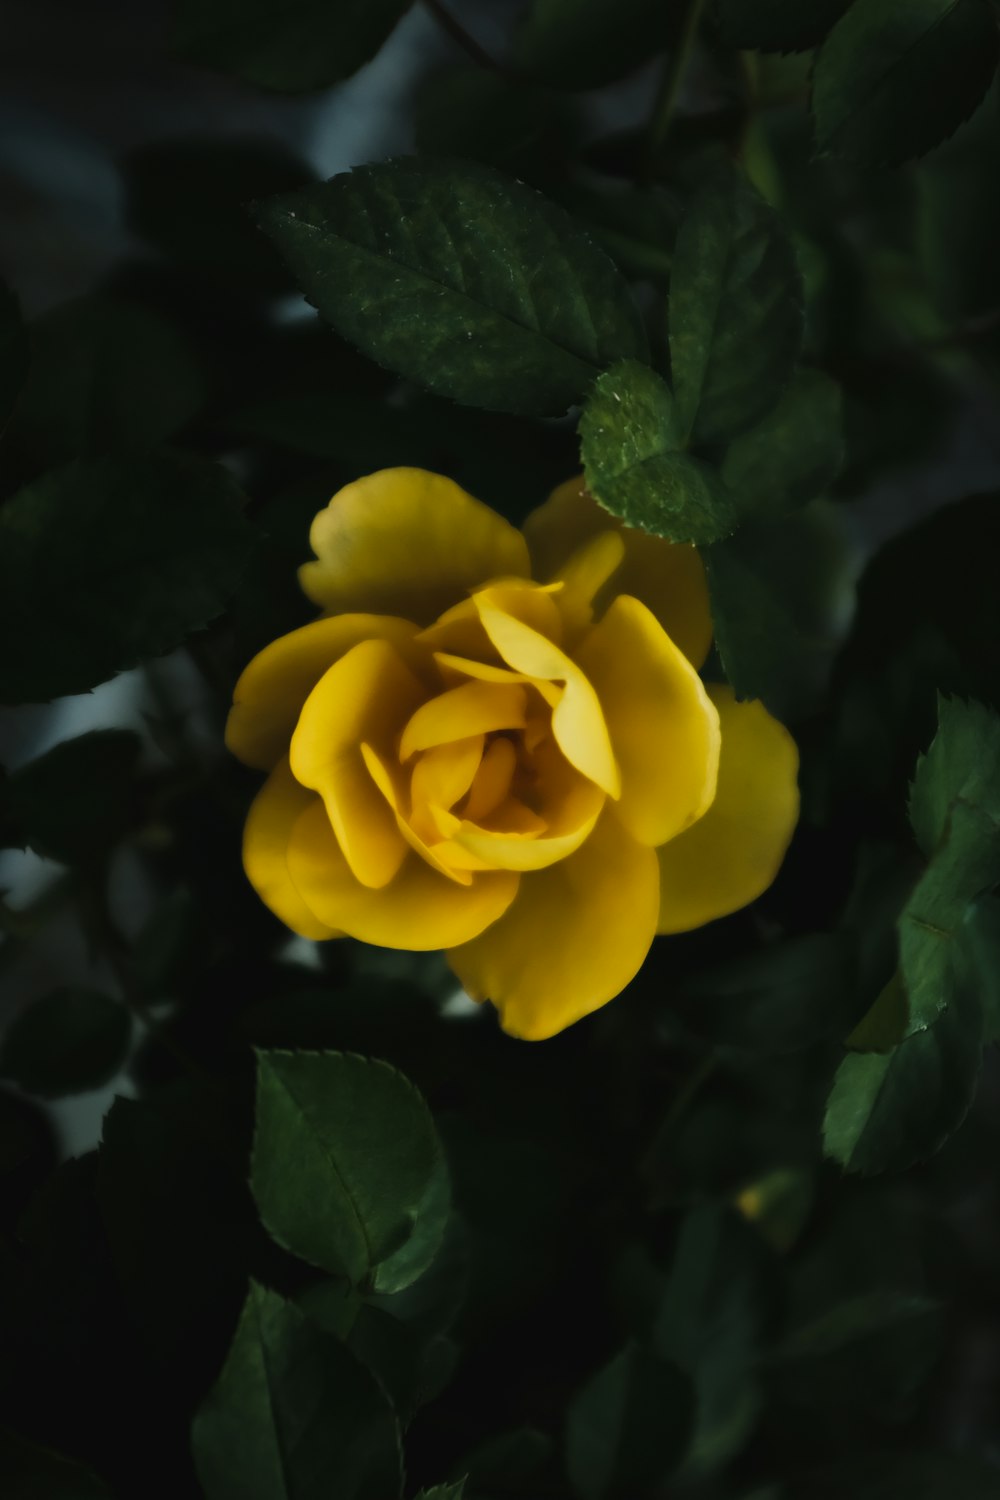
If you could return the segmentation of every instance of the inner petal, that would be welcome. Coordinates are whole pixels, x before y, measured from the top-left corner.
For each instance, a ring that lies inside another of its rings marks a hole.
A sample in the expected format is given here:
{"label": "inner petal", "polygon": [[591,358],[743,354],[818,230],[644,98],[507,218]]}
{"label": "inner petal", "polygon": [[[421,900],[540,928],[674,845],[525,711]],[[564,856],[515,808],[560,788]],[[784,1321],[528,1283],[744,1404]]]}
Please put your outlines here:
{"label": "inner petal", "polygon": [[527,694],[525,687],[518,683],[497,683],[472,680],[422,703],[405,725],[400,744],[400,759],[405,761],[418,751],[464,738],[497,730],[522,728],[526,720]]}
{"label": "inner petal", "polygon": [[468,793],[481,763],[485,742],[484,734],[430,748],[418,756],[414,763],[410,784],[411,821],[425,839],[434,838],[436,829],[430,810],[436,808],[449,810]]}
{"label": "inner petal", "polygon": [[391,812],[370,775],[359,748],[364,739],[377,746],[393,743],[401,722],[424,695],[425,690],[390,643],[384,640],[370,640],[360,643],[326,671],[307,698],[291,741],[290,760],[292,773],[301,785],[319,792],[339,844],[355,878],[364,885],[380,889],[394,877],[407,853]]}
{"label": "inner petal", "polygon": [[559,747],[569,762],[610,796],[617,799],[621,793],[620,775],[601,707],[594,688],[579,667],[552,641],[498,607],[488,591],[474,596],[485,629],[509,667],[538,681],[562,682],[563,690],[552,716],[552,730]]}

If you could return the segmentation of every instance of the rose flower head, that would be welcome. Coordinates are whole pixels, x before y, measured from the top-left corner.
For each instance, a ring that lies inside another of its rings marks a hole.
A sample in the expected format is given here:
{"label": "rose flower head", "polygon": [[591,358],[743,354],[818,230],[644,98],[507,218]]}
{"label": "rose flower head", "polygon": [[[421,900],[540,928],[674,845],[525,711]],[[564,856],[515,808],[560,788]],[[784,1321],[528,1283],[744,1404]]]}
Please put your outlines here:
{"label": "rose flower head", "polygon": [[790,734],[758,702],[737,702],[728,686],[704,685],[699,675],[712,635],[703,563],[695,549],[624,528],[589,497],[580,478],[563,485],[517,529],[447,478],[410,467],[381,471],[345,486],[315,518],[310,539],[317,558],[300,569],[301,586],[324,612],[317,620],[276,640],[251,661],[237,683],[225,739],[245,763],[270,772],[247,817],[243,851],[246,874],[262,899],[290,929],[313,940],[347,936],[403,950],[442,950],[469,995],[495,1004],[507,1032],[528,1039],[548,1038],[615,997],[637,973],[656,934],[686,931],[745,906],[773,881],[798,818],[797,751]]}

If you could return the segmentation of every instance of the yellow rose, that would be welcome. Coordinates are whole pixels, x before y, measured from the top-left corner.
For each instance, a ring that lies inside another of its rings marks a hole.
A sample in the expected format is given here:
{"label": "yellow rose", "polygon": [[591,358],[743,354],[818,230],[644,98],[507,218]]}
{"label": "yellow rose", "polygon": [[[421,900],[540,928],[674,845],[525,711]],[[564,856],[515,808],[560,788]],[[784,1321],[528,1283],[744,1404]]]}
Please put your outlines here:
{"label": "yellow rose", "polygon": [[263,901],[294,931],[314,940],[345,935],[394,949],[442,949],[469,995],[494,1002],[507,1032],[528,1039],[548,1038],[615,997],[640,969],[655,934],[685,931],[736,910],[765,890],[776,874],[798,817],[797,752],[789,733],[758,703],[737,703],[728,687],[703,685],[698,674],[712,638],[703,566],[696,550],[625,529],[593,502],[578,479],[561,486],[518,530],[445,477],[400,467],[348,484],[314,520],[310,540],[317,557],[299,571],[303,589],[323,610],[322,618],[273,642],[248,665],[236,687],[225,739],[237,757],[271,774],[249,810],[244,839],[244,869]]}

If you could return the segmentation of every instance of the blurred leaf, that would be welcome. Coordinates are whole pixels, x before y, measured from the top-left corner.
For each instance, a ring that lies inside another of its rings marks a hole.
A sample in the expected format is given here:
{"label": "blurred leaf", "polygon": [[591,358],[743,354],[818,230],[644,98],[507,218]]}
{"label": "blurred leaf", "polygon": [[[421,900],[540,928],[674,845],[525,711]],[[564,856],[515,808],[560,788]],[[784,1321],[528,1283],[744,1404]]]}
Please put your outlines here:
{"label": "blurred leaf", "polygon": [[314,1265],[385,1292],[406,1287],[430,1264],[439,1247],[450,1204],[447,1171],[431,1117],[417,1089],[389,1065],[348,1054],[259,1052],[257,1118],[252,1164],[252,1189],[266,1227],[277,1242]]}
{"label": "blurred leaf", "polygon": [[484,166],[422,158],[401,158],[337,176],[326,183],[267,200],[259,209],[261,225],[281,251],[303,289],[327,320],[368,356],[437,393],[470,405],[528,414],[559,414],[581,399],[593,377],[617,358],[646,355],[645,335],[626,283],[607,259],[554,203]]}
{"label": "blurred leaf", "polygon": [[0,1491],[12,1500],[112,1500],[112,1492],[92,1470],[79,1462],[28,1441],[10,1431],[0,1429]]}
{"label": "blurred leaf", "polygon": [[800,0],[715,0],[720,34],[726,45],[745,50],[755,49],[767,52],[789,52],[806,50],[817,46],[850,4],[852,0],[810,0],[806,5]]}
{"label": "blurred leaf", "polygon": [[460,65],[432,71],[422,80],[416,100],[414,125],[418,152],[442,156],[456,156],[483,163],[533,185],[556,184],[566,175],[566,163],[577,132],[575,112],[565,97],[532,86],[524,79],[515,80],[500,71],[488,72],[476,65]]}
{"label": "blurred leaf", "polygon": [[118,1072],[126,1056],[131,1029],[129,1014],[122,1004],[97,991],[78,987],[57,988],[19,1012],[7,1029],[0,1044],[0,1074],[30,1092],[43,1097],[58,1097],[100,1087]]}
{"label": "blurred leaf", "polygon": [[756,1422],[761,1401],[756,1366],[764,1313],[759,1286],[759,1244],[748,1227],[729,1210],[702,1205],[690,1211],[682,1221],[672,1268],[656,1315],[653,1336],[655,1350],[692,1378],[695,1394],[695,1429],[679,1474],[690,1479],[718,1471],[742,1449]]}
{"label": "blurred leaf", "polygon": [[728,679],[740,699],[759,698],[781,720],[813,712],[822,702],[851,599],[850,557],[841,518],[834,508],[815,501],[811,506],[777,521],[745,524],[731,537],[713,545],[705,554],[717,648]]}
{"label": "blurred leaf", "polygon": [[428,1489],[422,1489],[415,1498],[415,1500],[463,1500],[466,1479],[463,1478],[456,1483],[439,1485]]}
{"label": "blurred leaf", "polygon": [[527,1425],[486,1440],[464,1455],[454,1468],[459,1471],[466,1471],[465,1483],[472,1487],[472,1493],[526,1493],[539,1482],[538,1471],[551,1460],[554,1450],[553,1441],[547,1434]]}
{"label": "blurred leaf", "polygon": [[7,807],[31,847],[41,854],[69,864],[95,859],[108,851],[126,832],[132,815],[129,796],[142,746],[138,736],[126,729],[95,730],[60,743],[13,774],[7,784]]}
{"label": "blurred leaf", "polygon": [[1000,1469],[971,1455],[916,1448],[907,1452],[868,1453],[831,1463],[827,1460],[822,1467],[796,1476],[788,1483],[787,1500],[842,1500],[847,1495],[853,1500],[954,1500],[995,1500],[1000,1482]]}
{"label": "blurred leaf", "polygon": [[956,956],[948,955],[948,1005],[931,1025],[909,1036],[888,1052],[849,1052],[840,1064],[829,1096],[823,1130],[825,1152],[847,1170],[865,1173],[901,1170],[932,1155],[961,1122],[970,1107],[979,1073],[983,1040],[983,1010],[964,972],[955,974]]}
{"label": "blurred leaf", "polygon": [[694,1393],[689,1379],[673,1364],[646,1351],[633,1341],[628,1344],[576,1394],[567,1413],[567,1465],[574,1494],[582,1500],[610,1500],[614,1497],[629,1497],[662,1484],[683,1454],[690,1439],[695,1413]]}
{"label": "blurred leaf", "polygon": [[273,293],[292,286],[275,250],[260,236],[249,211],[250,200],[298,187],[316,176],[305,161],[277,139],[248,137],[220,138],[206,136],[151,142],[130,154],[125,163],[126,220],[132,231],[169,258],[192,270],[220,279],[229,288],[236,286]]}
{"label": "blurred leaf", "polygon": [[768,1362],[771,1376],[777,1383],[783,1400],[794,1410],[809,1407],[833,1419],[834,1430],[841,1427],[846,1413],[859,1411],[870,1420],[897,1422],[906,1417],[941,1350],[944,1308],[937,1301],[885,1287],[837,1302],[787,1332]]}
{"label": "blurred leaf", "polygon": [[736,524],[733,500],[714,468],[682,451],[675,420],[675,406],[668,387],[653,370],[635,361],[623,361],[601,375],[588,399],[580,419],[581,450],[588,488],[604,507],[629,525],[681,542],[709,543],[729,533]]}
{"label": "blurred leaf", "polygon": [[989,1043],[1000,1040],[1000,898],[984,894],[969,905],[965,914],[961,939],[963,952],[971,968],[973,984],[977,986],[984,1011],[984,1042]]}
{"label": "blurred leaf", "polygon": [[625,184],[612,183],[603,188],[575,182],[561,182],[558,188],[559,200],[603,247],[619,267],[630,277],[666,281],[669,277],[680,214],[675,197],[658,186],[635,188]]}
{"label": "blurred leaf", "polygon": [[85,691],[145,658],[165,653],[218,615],[234,589],[250,551],[253,533],[240,514],[241,493],[224,469],[199,459],[161,453],[69,465],[46,475],[18,492],[0,512],[0,624],[7,639],[18,641],[18,651],[7,656],[0,671],[0,702],[40,702],[65,694]]}
{"label": "blurred leaf", "polygon": [[733,494],[741,518],[772,519],[821,495],[837,474],[843,454],[842,421],[842,395],[839,386],[820,371],[807,369],[796,372],[777,404],[761,423],[737,437],[727,450],[721,467],[722,479]]}
{"label": "blurred leaf", "polygon": [[938,730],[928,752],[918,762],[911,795],[910,814],[915,833],[928,862],[900,917],[900,963],[908,1002],[910,1031],[926,1026],[948,1005],[956,975],[955,940],[970,902],[1000,880],[1000,717],[977,703],[943,699],[939,703]]}
{"label": "blurred leaf", "polygon": [[281,92],[298,93],[327,87],[351,75],[375,56],[409,7],[410,0],[372,0],[344,5],[328,5],[319,0],[177,0],[172,43],[181,56],[235,75],[251,83]]}
{"label": "blurred leaf", "polygon": [[2,432],[14,408],[28,372],[29,362],[29,343],[17,298],[5,283],[0,282],[0,432]]}
{"label": "blurred leaf", "polygon": [[949,136],[973,112],[990,84],[1000,54],[1000,41],[991,7],[983,0],[854,0],[825,41],[817,60],[813,84],[812,106],[818,146],[864,166],[895,165],[927,151]]}
{"label": "blurred leaf", "polygon": [[988,97],[973,119],[948,143],[921,162],[915,172],[917,196],[915,244],[920,267],[936,309],[948,320],[991,319],[997,304],[995,253],[1000,234],[1000,205],[983,186],[995,179],[1000,161],[1000,143]]}
{"label": "blurred leaf", "polygon": [[678,435],[704,444],[726,441],[762,418],[777,401],[792,372],[803,339],[802,283],[786,228],[745,177],[733,170],[718,174],[696,196],[681,223],[675,247],[669,305],[670,348]]}
{"label": "blurred leaf", "polygon": [[374,1379],[337,1339],[318,1330],[292,1305],[253,1282],[222,1372],[195,1418],[191,1436],[195,1463],[207,1500],[331,1500],[387,1500],[401,1493],[402,1478],[398,1431],[390,1406]]}
{"label": "blurred leaf", "polygon": [[96,458],[111,452],[155,447],[189,424],[202,408],[206,395],[203,373],[185,337],[170,322],[140,304],[97,294],[59,306],[31,324],[31,370],[10,429],[11,439],[27,447],[38,468],[58,465],[77,458]]}
{"label": "blurred leaf", "polygon": [[766,1053],[791,1052],[829,1038],[842,1038],[857,1018],[859,1007],[854,946],[843,934],[815,934],[776,942],[751,955],[700,970],[683,985],[681,1002],[693,1028],[711,1039],[716,1046]]}
{"label": "blurred leaf", "polygon": [[583,9],[573,0],[532,0],[517,31],[513,58],[520,69],[558,87],[585,90],[602,86],[630,72],[668,44],[669,38],[663,33],[664,7],[655,0],[593,0]]}

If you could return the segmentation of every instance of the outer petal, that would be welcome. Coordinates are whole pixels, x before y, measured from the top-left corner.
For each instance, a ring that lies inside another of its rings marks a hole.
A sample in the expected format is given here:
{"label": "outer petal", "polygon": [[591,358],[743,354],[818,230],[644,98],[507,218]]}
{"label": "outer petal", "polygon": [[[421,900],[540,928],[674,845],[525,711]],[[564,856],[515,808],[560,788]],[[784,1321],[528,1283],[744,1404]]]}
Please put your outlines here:
{"label": "outer petal", "polygon": [[361,642],[325,673],[305,702],[291,744],[291,768],[297,780],[320,793],[346,860],[359,881],[376,889],[387,884],[397,872],[407,852],[393,812],[371,776],[360,746],[366,742],[382,751],[393,745],[401,725],[421,700],[424,690],[389,642],[373,640]]}
{"label": "outer petal", "polygon": [[391,641],[404,649],[416,634],[416,627],[407,620],[385,615],[349,614],[313,622],[274,641],[250,661],[237,682],[225,734],[227,747],[239,758],[255,768],[268,770],[287,754],[291,737],[305,700],[324,673],[359,642],[373,638]]}
{"label": "outer petal", "polygon": [[276,766],[251,805],[245,825],[243,843],[243,861],[247,877],[262,900],[286,925],[301,936],[318,940],[342,935],[318,919],[307,906],[292,881],[287,864],[287,850],[292,828],[301,814],[319,800],[314,793],[302,787],[293,777],[286,757]]}
{"label": "outer petal", "polygon": [[530,549],[535,576],[543,580],[553,577],[565,566],[574,550],[604,530],[620,531],[626,553],[621,566],[598,593],[595,600],[598,614],[617,593],[628,594],[643,601],[697,669],[703,664],[711,642],[712,629],[705,569],[696,548],[675,544],[635,529],[625,528],[618,519],[602,509],[587,492],[582,475],[559,486],[545,502],[527,517],[523,529]]}
{"label": "outer petal", "polygon": [[458,885],[433,869],[419,856],[411,851],[392,882],[378,891],[361,885],[354,877],[333,834],[323,806],[318,801],[301,816],[293,829],[288,851],[288,868],[295,883],[316,915],[359,940],[384,947],[427,951],[469,941],[498,919],[513,902],[520,876],[513,872],[486,873],[476,876],[469,885]]}
{"label": "outer petal", "polygon": [[708,691],[721,716],[722,745],[716,798],[701,821],[658,850],[661,872],[661,909],[658,931],[665,934],[686,931],[742,908],[761,894],[774,880],[797,823],[799,808],[797,746],[788,731],[758,702],[737,702],[729,687],[712,685]]}
{"label": "outer petal", "polygon": [[617,812],[630,833],[641,842],[654,847],[673,838],[702,816],[715,796],[720,744],[719,716],[695,670],[642,602],[627,596],[618,596],[600,622],[585,636],[575,656],[598,694],[622,777],[622,793]]}
{"label": "outer petal", "polygon": [[658,905],[657,853],[633,840],[609,809],[584,845],[563,861],[523,878],[518,897],[505,915],[476,939],[448,953],[449,963],[470,995],[477,999],[490,999],[500,1011],[502,1025],[508,1033],[529,1040],[547,1039],[614,998],[639,970],[655,934]]}
{"label": "outer petal", "polygon": [[501,517],[446,478],[414,467],[381,470],[343,488],[314,519],[309,539],[319,561],[306,563],[300,570],[300,582],[307,595],[329,613],[355,610],[390,611],[427,624],[474,587],[500,575],[529,576],[530,563],[523,535]]}

